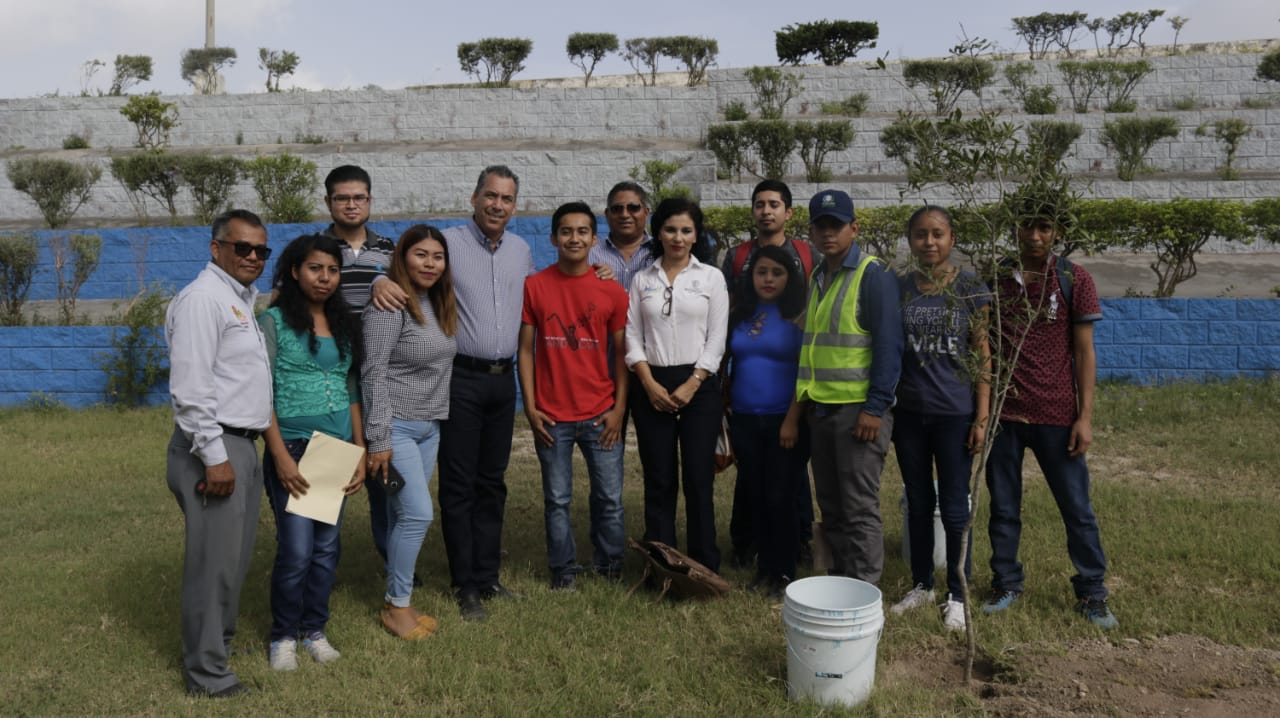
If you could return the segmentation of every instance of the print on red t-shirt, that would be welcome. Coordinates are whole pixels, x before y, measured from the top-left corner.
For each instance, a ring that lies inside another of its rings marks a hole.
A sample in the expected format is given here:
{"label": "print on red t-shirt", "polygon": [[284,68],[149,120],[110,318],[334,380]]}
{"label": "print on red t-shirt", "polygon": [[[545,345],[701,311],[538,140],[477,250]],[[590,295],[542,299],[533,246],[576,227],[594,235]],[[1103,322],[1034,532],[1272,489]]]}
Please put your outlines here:
{"label": "print on red t-shirt", "polygon": [[1046,275],[1018,273],[1000,279],[998,301],[1001,318],[1001,350],[1006,360],[1010,357],[1018,342],[1022,340],[1011,382],[1011,388],[1001,411],[1002,420],[1061,426],[1071,426],[1079,415],[1073,366],[1072,321],[1102,316],[1095,284],[1089,273],[1077,264],[1073,264],[1072,307],[1067,312],[1057,276],[1057,259],[1054,255]]}
{"label": "print on red t-shirt", "polygon": [[592,272],[577,276],[566,275],[555,264],[526,279],[521,322],[534,328],[535,401],[538,409],[555,421],[581,421],[601,414],[613,406],[615,385],[610,377],[608,342],[611,334],[624,330],[629,297],[618,282],[601,280]]}

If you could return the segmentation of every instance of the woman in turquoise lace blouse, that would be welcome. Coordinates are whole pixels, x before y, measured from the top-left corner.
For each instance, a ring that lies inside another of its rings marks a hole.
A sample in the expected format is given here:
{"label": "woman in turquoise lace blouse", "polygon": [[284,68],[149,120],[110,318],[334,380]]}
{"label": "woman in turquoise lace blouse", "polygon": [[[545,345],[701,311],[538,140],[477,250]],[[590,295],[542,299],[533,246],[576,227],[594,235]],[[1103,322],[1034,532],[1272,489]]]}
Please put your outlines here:
{"label": "woman in turquoise lace blouse", "polygon": [[[273,284],[278,291],[269,309],[259,317],[272,366],[274,393],[272,424],[265,434],[267,449],[264,458],[265,487],[277,526],[277,553],[271,576],[270,600],[272,616],[269,657],[272,670],[294,670],[297,666],[296,656],[298,641],[317,662],[326,663],[341,657],[323,634],[329,615],[329,596],[334,583],[339,556],[339,524],[332,525],[289,513],[285,510],[288,498],[305,494],[309,485],[297,465],[315,431],[364,446],[354,351],[359,343],[339,291],[341,251],[336,240],[320,235],[306,235],[288,244],[277,264]],[[344,490],[348,496],[360,490],[364,477],[364,461]]]}

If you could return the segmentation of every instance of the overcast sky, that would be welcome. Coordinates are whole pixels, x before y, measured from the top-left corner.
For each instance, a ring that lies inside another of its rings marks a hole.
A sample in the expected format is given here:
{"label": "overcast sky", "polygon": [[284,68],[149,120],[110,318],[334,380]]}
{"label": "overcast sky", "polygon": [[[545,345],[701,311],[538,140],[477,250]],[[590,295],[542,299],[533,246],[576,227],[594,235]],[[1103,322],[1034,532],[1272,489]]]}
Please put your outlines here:
{"label": "overcast sky", "polygon": [[[965,33],[996,42],[1002,50],[1020,49],[1009,18],[1043,12],[1085,11],[1092,16],[1111,17],[1123,11],[1162,7],[1167,13],[1147,32],[1147,44],[1168,44],[1174,36],[1166,18],[1177,15],[1189,18],[1179,42],[1273,38],[1280,35],[1280,6],[1273,0],[1194,0],[1189,2],[1136,4],[1080,0],[1065,4],[1003,0],[842,3],[848,10],[836,16],[819,3],[764,2],[760,0],[643,0],[633,3],[594,0],[438,2],[419,0],[216,0],[216,44],[236,48],[240,60],[225,72],[228,92],[264,92],[265,72],[257,67],[258,47],[295,51],[302,58],[297,74],[282,81],[282,88],[339,89],[376,85],[390,90],[408,85],[467,81],[456,60],[456,44],[488,37],[525,37],[533,40],[533,50],[518,78],[581,76],[565,55],[566,36],[574,32],[610,32],[626,38],[681,34],[715,38],[719,43],[719,67],[777,64],[773,32],[787,24],[832,18],[878,21],[881,39],[876,50],[862,52],[860,60],[887,53],[890,59],[942,56]],[[181,94],[191,92],[179,73],[181,51],[204,44],[205,0],[4,0],[4,40],[0,44],[0,98],[80,93],[82,63],[95,58],[106,62],[90,89],[106,89],[116,54],[150,54],[156,67],[153,79],[134,90]],[[596,74],[628,74],[630,67],[616,55],[603,60]],[[678,69],[668,59],[659,70]],[[1078,46],[1093,47],[1088,36]]]}

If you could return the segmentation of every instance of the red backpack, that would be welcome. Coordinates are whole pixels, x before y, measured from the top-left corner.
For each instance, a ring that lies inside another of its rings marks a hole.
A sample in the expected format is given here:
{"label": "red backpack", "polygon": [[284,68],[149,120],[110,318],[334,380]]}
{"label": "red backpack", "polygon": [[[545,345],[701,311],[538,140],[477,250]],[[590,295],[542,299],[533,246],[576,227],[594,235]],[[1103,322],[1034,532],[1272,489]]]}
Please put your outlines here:
{"label": "red backpack", "polygon": [[[746,241],[734,248],[732,278],[735,284],[740,276],[744,273],[750,261],[752,241]],[[813,267],[813,259],[811,247],[807,242],[801,241],[788,240],[798,256],[803,267],[803,274],[806,282],[811,278]]]}

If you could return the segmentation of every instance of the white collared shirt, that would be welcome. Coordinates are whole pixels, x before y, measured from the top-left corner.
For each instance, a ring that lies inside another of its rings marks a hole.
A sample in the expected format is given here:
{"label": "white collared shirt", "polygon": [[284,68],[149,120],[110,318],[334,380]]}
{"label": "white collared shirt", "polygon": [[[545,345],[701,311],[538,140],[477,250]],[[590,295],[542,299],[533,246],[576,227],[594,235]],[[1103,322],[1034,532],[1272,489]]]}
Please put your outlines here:
{"label": "white collared shirt", "polygon": [[211,261],[200,274],[171,301],[166,311],[165,338],[170,350],[170,391],[176,424],[192,442],[192,450],[207,467],[227,461],[220,424],[251,430],[265,430],[270,424],[272,405],[271,369],[263,336],[255,319],[254,306],[258,293],[255,287],[245,287]]}
{"label": "white collared shirt", "polygon": [[[659,367],[691,364],[709,373],[718,372],[727,336],[729,301],[725,280],[720,270],[690,257],[690,261],[670,285],[660,259],[635,275],[631,285],[626,331],[626,363],[629,368],[642,361]],[[668,286],[671,290],[670,312],[664,312]]]}

